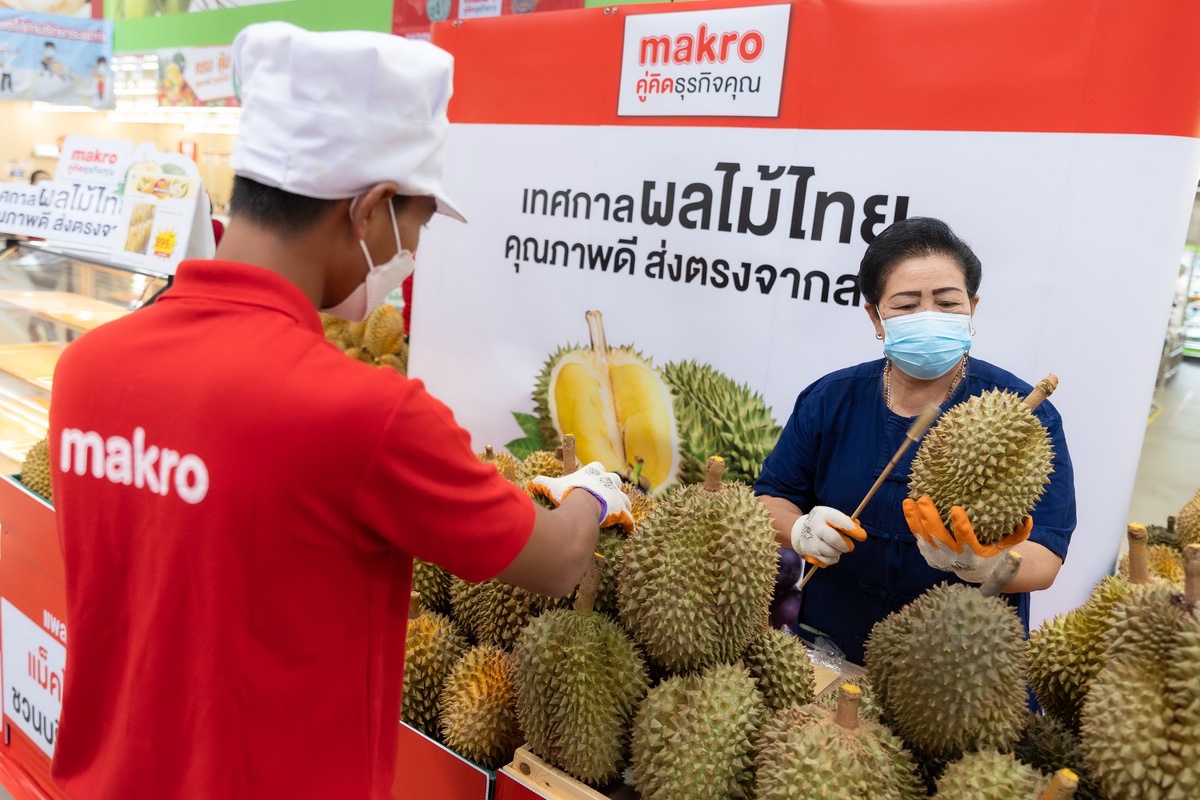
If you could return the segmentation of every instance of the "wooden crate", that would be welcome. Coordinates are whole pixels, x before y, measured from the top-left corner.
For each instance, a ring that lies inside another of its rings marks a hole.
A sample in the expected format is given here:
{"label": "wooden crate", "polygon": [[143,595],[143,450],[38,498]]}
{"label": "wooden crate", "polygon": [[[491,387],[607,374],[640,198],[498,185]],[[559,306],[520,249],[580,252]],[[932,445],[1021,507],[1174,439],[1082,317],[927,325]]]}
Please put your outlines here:
{"label": "wooden crate", "polygon": [[515,752],[514,760],[497,775],[495,800],[638,800],[638,794],[630,787],[621,785],[606,793],[602,793],[584,784],[567,774],[547,763],[523,746]]}

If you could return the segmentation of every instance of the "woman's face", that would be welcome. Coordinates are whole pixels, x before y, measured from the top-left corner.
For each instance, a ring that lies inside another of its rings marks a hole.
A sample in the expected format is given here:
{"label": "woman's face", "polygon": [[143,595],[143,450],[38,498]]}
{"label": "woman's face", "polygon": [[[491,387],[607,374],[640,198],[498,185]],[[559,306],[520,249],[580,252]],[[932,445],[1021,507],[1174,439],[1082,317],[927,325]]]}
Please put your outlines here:
{"label": "woman's face", "polygon": [[881,339],[883,335],[882,319],[929,311],[963,314],[972,314],[978,302],[978,297],[969,297],[962,268],[954,259],[944,254],[937,253],[908,259],[895,266],[885,281],[878,306],[867,304],[866,309]]}

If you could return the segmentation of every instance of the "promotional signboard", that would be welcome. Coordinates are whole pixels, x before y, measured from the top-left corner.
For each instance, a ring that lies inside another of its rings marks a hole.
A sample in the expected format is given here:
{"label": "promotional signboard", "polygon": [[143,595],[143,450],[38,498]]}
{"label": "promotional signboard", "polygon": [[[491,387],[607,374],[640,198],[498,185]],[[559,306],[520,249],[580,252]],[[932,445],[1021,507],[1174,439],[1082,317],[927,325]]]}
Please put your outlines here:
{"label": "promotional signboard", "polygon": [[0,0],[0,8],[7,8],[22,11],[81,17],[99,16],[94,13],[93,4],[98,9],[101,4],[102,0],[98,0],[94,4],[89,0]]}
{"label": "promotional signboard", "polygon": [[158,79],[158,101],[160,106],[238,106],[233,79],[232,46],[177,48],[158,51],[159,74]]}
{"label": "promotional signboard", "polygon": [[4,713],[43,750],[47,757],[52,757],[62,702],[63,675],[66,655],[65,641],[60,641],[39,623],[33,621],[6,599],[0,599],[0,623],[4,684]]}
{"label": "promotional signboard", "polygon": [[[612,8],[435,26],[433,39],[457,58],[446,189],[472,221],[466,230],[440,217],[421,244],[415,288],[411,369],[473,435],[474,446],[535,443],[544,411],[532,397],[544,368],[561,347],[587,352],[599,310],[608,346],[627,346],[656,369],[693,360],[761,394],[778,425],[786,421],[801,390],[830,371],[882,357],[854,278],[866,245],[889,223],[911,216],[942,217],[973,246],[984,267],[971,354],[1034,382],[1054,371],[1062,382],[1052,401],[1062,414],[1075,470],[1079,523],[1066,564],[1052,590],[1034,594],[1034,620],[1078,605],[1100,576],[1111,569],[1124,529],[1178,259],[1200,168],[1200,52],[1172,46],[1175,31],[1200,25],[1200,5],[1179,0],[1148,7],[1133,0],[1092,0],[1066,7],[1025,0],[996,4],[921,2],[890,4],[828,0],[780,5],[730,2]],[[761,91],[721,100],[729,77],[782,57],[778,110],[758,105],[775,73],[762,72]],[[660,80],[643,104],[637,92],[647,70]],[[654,115],[629,115],[655,95]]]}
{"label": "promotional signboard", "polygon": [[584,8],[584,0],[394,0],[392,32],[409,38],[429,40],[431,24],[447,20],[469,20],[508,15],[521,15],[539,11],[552,11]]}
{"label": "promotional signboard", "polygon": [[287,2],[292,0],[108,0],[113,7],[108,17],[118,20],[128,20],[193,12],[208,11]]}
{"label": "promotional signboard", "polygon": [[100,20],[70,18],[49,14],[32,13],[0,6],[0,100],[9,99],[31,100],[68,105],[85,105],[94,108],[113,108],[115,104],[110,66],[113,52],[112,22]]}

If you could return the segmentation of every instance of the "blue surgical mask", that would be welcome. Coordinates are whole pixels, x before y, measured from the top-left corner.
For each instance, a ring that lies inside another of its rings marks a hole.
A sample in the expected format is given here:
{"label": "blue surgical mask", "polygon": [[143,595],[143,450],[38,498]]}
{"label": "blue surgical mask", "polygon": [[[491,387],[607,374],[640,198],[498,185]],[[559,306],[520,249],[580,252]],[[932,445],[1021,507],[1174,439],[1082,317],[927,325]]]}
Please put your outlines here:
{"label": "blue surgical mask", "polygon": [[900,370],[915,378],[929,380],[943,376],[957,365],[971,345],[970,315],[929,311],[883,319],[885,356]]}

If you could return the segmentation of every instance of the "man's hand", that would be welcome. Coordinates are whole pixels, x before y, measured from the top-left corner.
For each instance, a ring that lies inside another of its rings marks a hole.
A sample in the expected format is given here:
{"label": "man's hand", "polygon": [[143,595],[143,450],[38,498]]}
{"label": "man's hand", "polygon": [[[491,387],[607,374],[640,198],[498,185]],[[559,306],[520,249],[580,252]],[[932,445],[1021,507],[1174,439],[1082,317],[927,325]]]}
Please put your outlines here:
{"label": "man's hand", "polygon": [[569,493],[579,488],[593,495],[600,502],[600,528],[620,525],[628,535],[634,528],[630,500],[621,489],[621,478],[616,474],[605,471],[601,463],[593,462],[572,473],[558,478],[539,476],[529,482],[527,489],[552,501],[556,506],[560,505]]}
{"label": "man's hand", "polygon": [[923,496],[917,500],[907,499],[903,500],[903,509],[908,526],[916,538],[919,550],[929,565],[939,570],[953,572],[964,581],[982,584],[998,563],[997,556],[1005,550],[1026,540],[1032,530],[1032,518],[1027,514],[1014,531],[993,545],[984,545],[979,542],[965,510],[959,506],[951,506],[951,529],[947,530],[936,507],[929,496]]}
{"label": "man's hand", "polygon": [[809,563],[819,567],[825,567],[837,563],[842,554],[853,550],[854,541],[865,541],[867,537],[865,530],[854,520],[838,510],[825,506],[816,506],[796,521],[791,529],[791,538],[793,549],[804,557]]}

